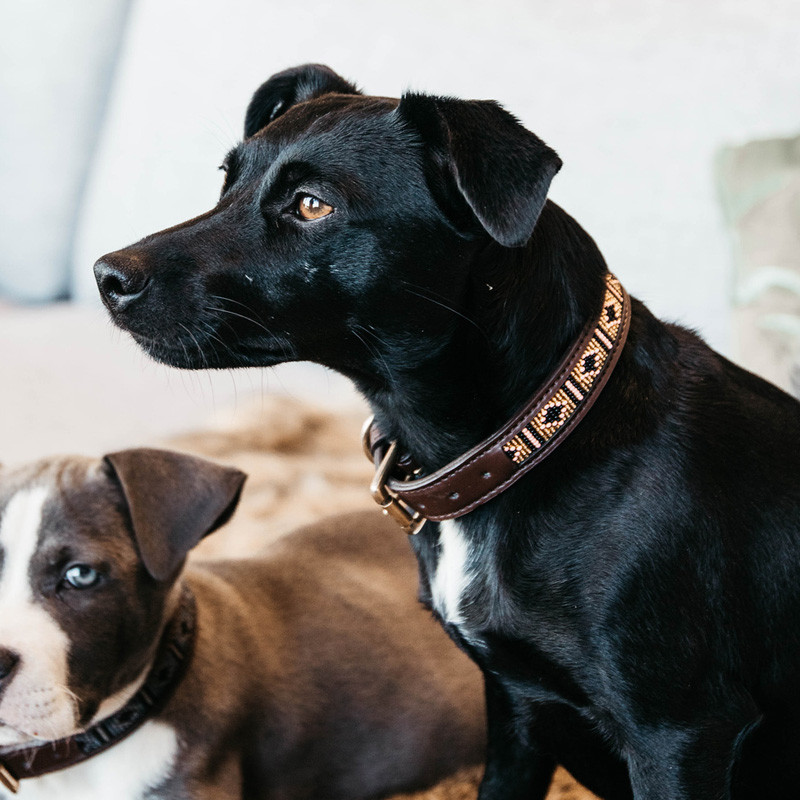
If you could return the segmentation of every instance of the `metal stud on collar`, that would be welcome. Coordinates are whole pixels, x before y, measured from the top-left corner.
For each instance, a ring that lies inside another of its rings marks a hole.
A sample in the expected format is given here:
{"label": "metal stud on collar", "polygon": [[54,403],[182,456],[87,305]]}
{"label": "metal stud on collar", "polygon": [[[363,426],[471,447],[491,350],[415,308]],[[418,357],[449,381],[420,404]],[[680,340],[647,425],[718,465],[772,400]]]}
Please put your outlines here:
{"label": "metal stud on collar", "polygon": [[0,765],[0,783],[8,790],[14,794],[18,793],[20,782],[1,762]]}

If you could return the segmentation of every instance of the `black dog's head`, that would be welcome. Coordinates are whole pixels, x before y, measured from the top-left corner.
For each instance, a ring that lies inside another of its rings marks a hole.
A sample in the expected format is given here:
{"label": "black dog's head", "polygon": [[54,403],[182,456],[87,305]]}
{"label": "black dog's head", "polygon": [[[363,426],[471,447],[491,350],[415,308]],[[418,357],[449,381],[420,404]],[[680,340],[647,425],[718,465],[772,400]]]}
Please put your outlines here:
{"label": "black dog's head", "polygon": [[469,299],[473,255],[488,245],[513,249],[527,243],[543,207],[550,181],[561,165],[557,155],[493,101],[466,101],[415,94],[396,99],[362,96],[355,87],[324,66],[307,65],[272,76],[255,94],[246,113],[245,138],[224,160],[225,180],[218,205],[208,213],[103,257],[94,268],[102,297],[117,324],[127,330],[156,359],[183,368],[269,365],[288,360],[315,360],[366,382],[388,380],[393,366],[418,367],[447,345]]}

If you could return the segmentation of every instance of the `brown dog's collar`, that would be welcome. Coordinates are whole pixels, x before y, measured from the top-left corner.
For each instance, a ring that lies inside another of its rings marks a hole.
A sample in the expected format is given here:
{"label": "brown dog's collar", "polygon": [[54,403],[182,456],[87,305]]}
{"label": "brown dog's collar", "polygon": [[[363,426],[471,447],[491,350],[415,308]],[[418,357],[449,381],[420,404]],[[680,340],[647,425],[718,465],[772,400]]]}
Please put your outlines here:
{"label": "brown dog's collar", "polygon": [[445,467],[423,478],[414,478],[414,468],[409,459],[399,454],[397,442],[387,442],[370,417],[365,424],[362,436],[365,451],[377,468],[370,488],[373,496],[386,513],[398,521],[407,533],[416,533],[427,519],[440,521],[460,517],[496,496],[551,454],[595,402],[618,360],[628,334],[631,316],[631,303],[626,291],[614,276],[607,272],[603,307],[599,318],[588,323],[579,338],[545,384],[516,416],[500,430]]}
{"label": "brown dog's collar", "polygon": [[196,621],[196,607],[194,598],[188,587],[184,585],[179,607],[171,619],[163,635],[153,664],[143,685],[123,708],[85,731],[66,738],[0,754],[0,784],[13,793],[18,791],[21,780],[36,777],[75,765],[101,753],[131,734],[145,722],[163,709],[185,673],[193,650]]}

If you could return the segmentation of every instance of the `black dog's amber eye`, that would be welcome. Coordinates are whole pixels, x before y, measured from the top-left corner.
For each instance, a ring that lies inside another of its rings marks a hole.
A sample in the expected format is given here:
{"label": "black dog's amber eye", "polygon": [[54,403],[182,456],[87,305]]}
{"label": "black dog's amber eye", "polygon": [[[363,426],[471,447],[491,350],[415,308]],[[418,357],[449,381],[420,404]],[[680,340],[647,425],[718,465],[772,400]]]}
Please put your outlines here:
{"label": "black dog's amber eye", "polygon": [[331,214],[334,210],[332,206],[312,195],[303,195],[299,197],[296,208],[297,213],[301,218],[309,221],[316,220]]}

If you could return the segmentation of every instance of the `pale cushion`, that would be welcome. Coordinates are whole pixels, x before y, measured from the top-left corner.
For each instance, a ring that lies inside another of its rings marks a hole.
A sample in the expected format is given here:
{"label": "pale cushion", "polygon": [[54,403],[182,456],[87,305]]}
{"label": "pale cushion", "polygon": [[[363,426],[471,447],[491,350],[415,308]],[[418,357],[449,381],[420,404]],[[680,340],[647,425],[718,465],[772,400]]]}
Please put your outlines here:
{"label": "pale cushion", "polygon": [[718,178],[725,216],[731,231],[731,244],[736,266],[733,298],[735,309],[735,353],[743,364],[800,397],[800,136],[750,142],[742,146],[725,148],[721,153],[718,164]]}

